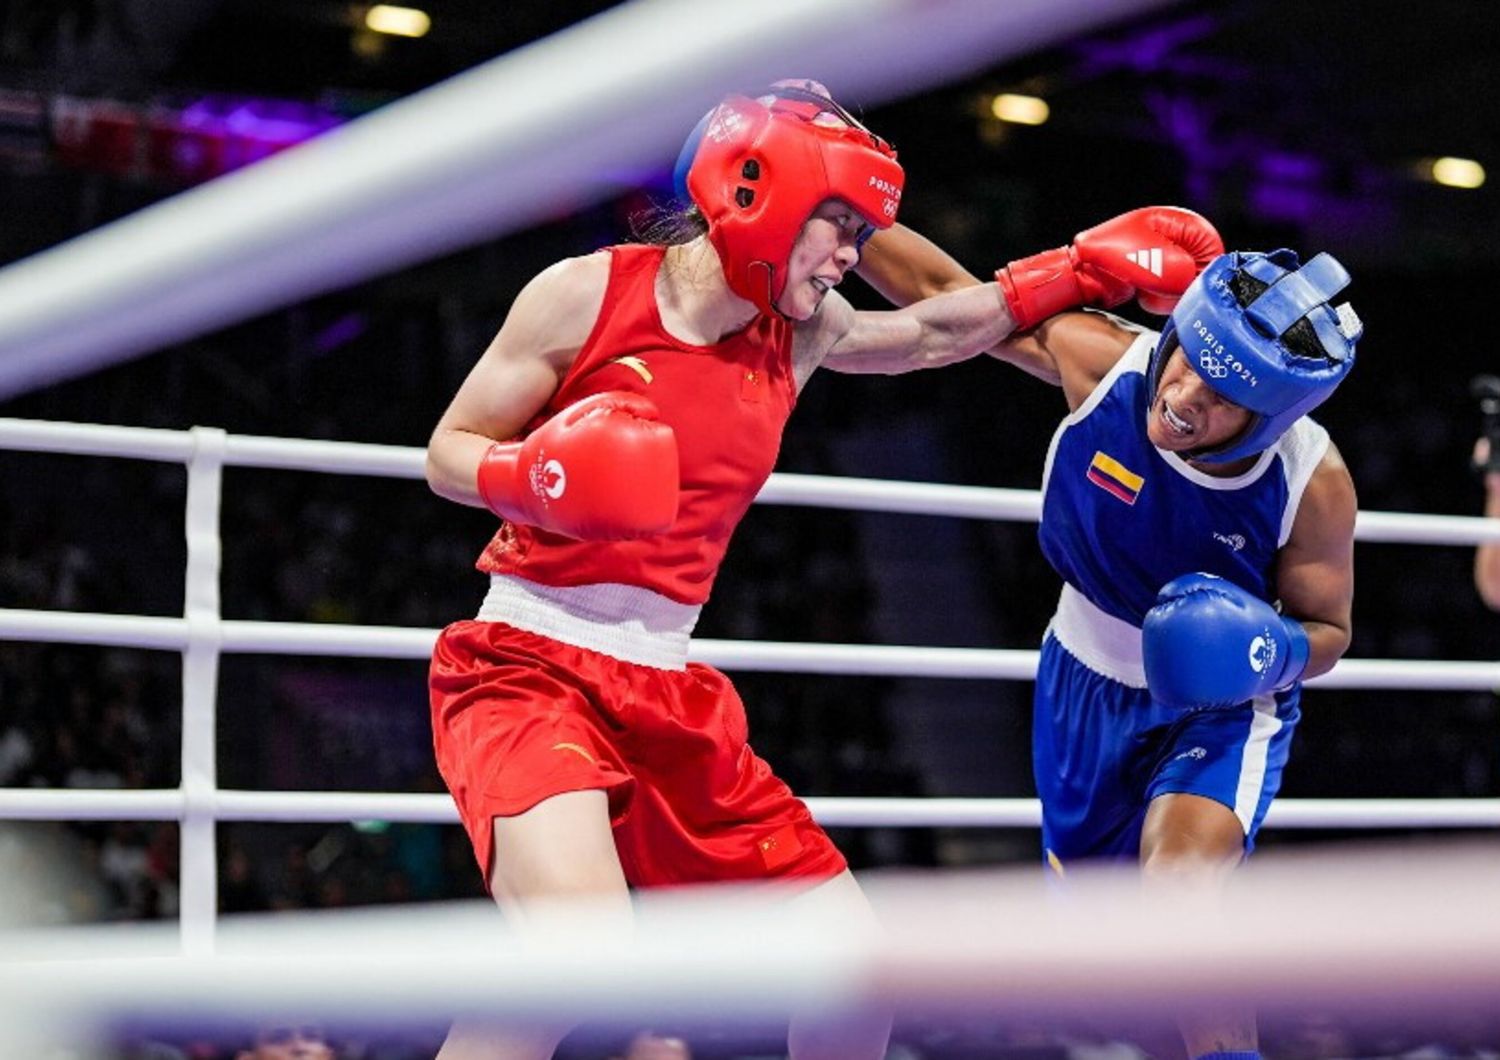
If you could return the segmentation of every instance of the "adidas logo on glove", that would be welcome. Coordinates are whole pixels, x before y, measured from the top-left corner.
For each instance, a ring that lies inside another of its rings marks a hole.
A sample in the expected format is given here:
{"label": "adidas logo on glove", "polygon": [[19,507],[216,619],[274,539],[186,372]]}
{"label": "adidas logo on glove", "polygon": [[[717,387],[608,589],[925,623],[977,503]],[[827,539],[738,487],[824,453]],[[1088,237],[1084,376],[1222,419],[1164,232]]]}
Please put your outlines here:
{"label": "adidas logo on glove", "polygon": [[1157,247],[1128,252],[1125,256],[1126,260],[1158,277],[1162,276],[1163,272],[1162,249]]}

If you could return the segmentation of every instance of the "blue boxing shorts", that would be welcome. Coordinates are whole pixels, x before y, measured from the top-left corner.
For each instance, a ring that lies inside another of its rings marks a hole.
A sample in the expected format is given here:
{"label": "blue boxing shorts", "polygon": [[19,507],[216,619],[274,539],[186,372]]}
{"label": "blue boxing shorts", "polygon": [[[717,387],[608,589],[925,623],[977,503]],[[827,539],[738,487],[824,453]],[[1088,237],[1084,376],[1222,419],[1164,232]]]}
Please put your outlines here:
{"label": "blue boxing shorts", "polygon": [[1078,660],[1049,631],[1042,648],[1034,695],[1033,766],[1043,810],[1043,844],[1049,864],[1087,858],[1137,859],[1145,815],[1152,798],[1169,793],[1188,793],[1212,799],[1233,810],[1244,829],[1246,854],[1280,785],[1300,711],[1300,685],[1274,696],[1266,695],[1230,709],[1181,710],[1156,703],[1148,691],[1102,675]]}

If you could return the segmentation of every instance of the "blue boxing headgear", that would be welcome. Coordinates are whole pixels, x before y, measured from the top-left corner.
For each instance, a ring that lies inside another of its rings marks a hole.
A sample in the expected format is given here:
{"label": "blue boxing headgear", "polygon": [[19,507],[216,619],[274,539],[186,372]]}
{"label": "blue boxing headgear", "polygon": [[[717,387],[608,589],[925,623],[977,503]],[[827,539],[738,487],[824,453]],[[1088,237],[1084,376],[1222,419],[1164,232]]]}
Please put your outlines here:
{"label": "blue boxing headgear", "polygon": [[[1220,463],[1254,455],[1270,447],[1298,419],[1324,401],[1351,370],[1362,325],[1348,302],[1333,308],[1328,301],[1350,283],[1349,274],[1333,256],[1322,252],[1303,265],[1294,251],[1283,249],[1268,253],[1228,253],[1214,260],[1183,294],[1153,352],[1148,375],[1155,389],[1171,350],[1180,343],[1189,364],[1218,395],[1252,412],[1248,428],[1217,450],[1192,454],[1193,461]],[[1311,357],[1292,351],[1285,342],[1286,331],[1304,317],[1312,327],[1324,356]],[[1231,288],[1230,278],[1242,271],[1268,286],[1247,305],[1240,307]]]}

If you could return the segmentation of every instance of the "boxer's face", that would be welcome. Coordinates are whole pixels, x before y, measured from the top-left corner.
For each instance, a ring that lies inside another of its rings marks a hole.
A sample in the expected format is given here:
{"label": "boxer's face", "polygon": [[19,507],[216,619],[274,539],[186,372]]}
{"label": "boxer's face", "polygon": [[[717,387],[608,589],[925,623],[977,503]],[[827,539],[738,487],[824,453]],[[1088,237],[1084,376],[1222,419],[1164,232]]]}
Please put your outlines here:
{"label": "boxer's face", "polygon": [[818,207],[802,228],[788,261],[786,283],[776,303],[778,309],[792,320],[806,320],[816,313],[828,291],[837,285],[858,261],[858,239],[868,224],[853,208],[839,200],[828,200]]}
{"label": "boxer's face", "polygon": [[1171,355],[1163,369],[1147,422],[1148,439],[1158,448],[1173,452],[1214,449],[1233,439],[1249,425],[1252,415],[1248,410],[1222,397],[1193,370],[1179,346]]}

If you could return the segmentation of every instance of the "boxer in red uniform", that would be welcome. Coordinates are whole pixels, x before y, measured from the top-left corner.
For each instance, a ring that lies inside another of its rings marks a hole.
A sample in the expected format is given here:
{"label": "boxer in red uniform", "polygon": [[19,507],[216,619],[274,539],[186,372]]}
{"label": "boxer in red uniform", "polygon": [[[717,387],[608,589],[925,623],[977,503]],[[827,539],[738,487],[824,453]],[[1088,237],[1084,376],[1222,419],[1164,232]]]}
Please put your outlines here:
{"label": "boxer in red uniform", "polygon": [[[801,881],[805,896],[847,916],[869,916],[844,859],[800,802],[748,745],[744,707],[724,674],[687,660],[689,638],[733,531],[773,468],[784,423],[813,369],[891,374],[952,363],[977,355],[1041,314],[1086,303],[1114,305],[1142,292],[1167,305],[1220,250],[1211,226],[1187,210],[1136,211],[1091,230],[1040,268],[887,312],[857,312],[833,289],[856,264],[865,237],[894,224],[904,180],[894,152],[823,93],[784,85],[757,99],[730,96],[707,119],[686,180],[707,232],[675,246],[627,245],[556,263],[530,282],[437,426],[428,448],[427,477],[435,492],[458,503],[488,507],[505,521],[478,562],[491,584],[477,619],[448,626],[434,650],[430,683],[436,755],[495,901],[523,922],[547,897],[589,895],[616,902],[628,918],[627,886],[777,879]],[[794,1019],[790,1052],[795,1059],[882,1057],[890,1019],[880,1016],[834,1028]],[[563,1030],[509,1036],[454,1030],[439,1057],[546,1057]],[[1133,263],[1141,247],[1164,247],[1168,268],[1153,271]],[[876,239],[921,240],[904,229]]]}

